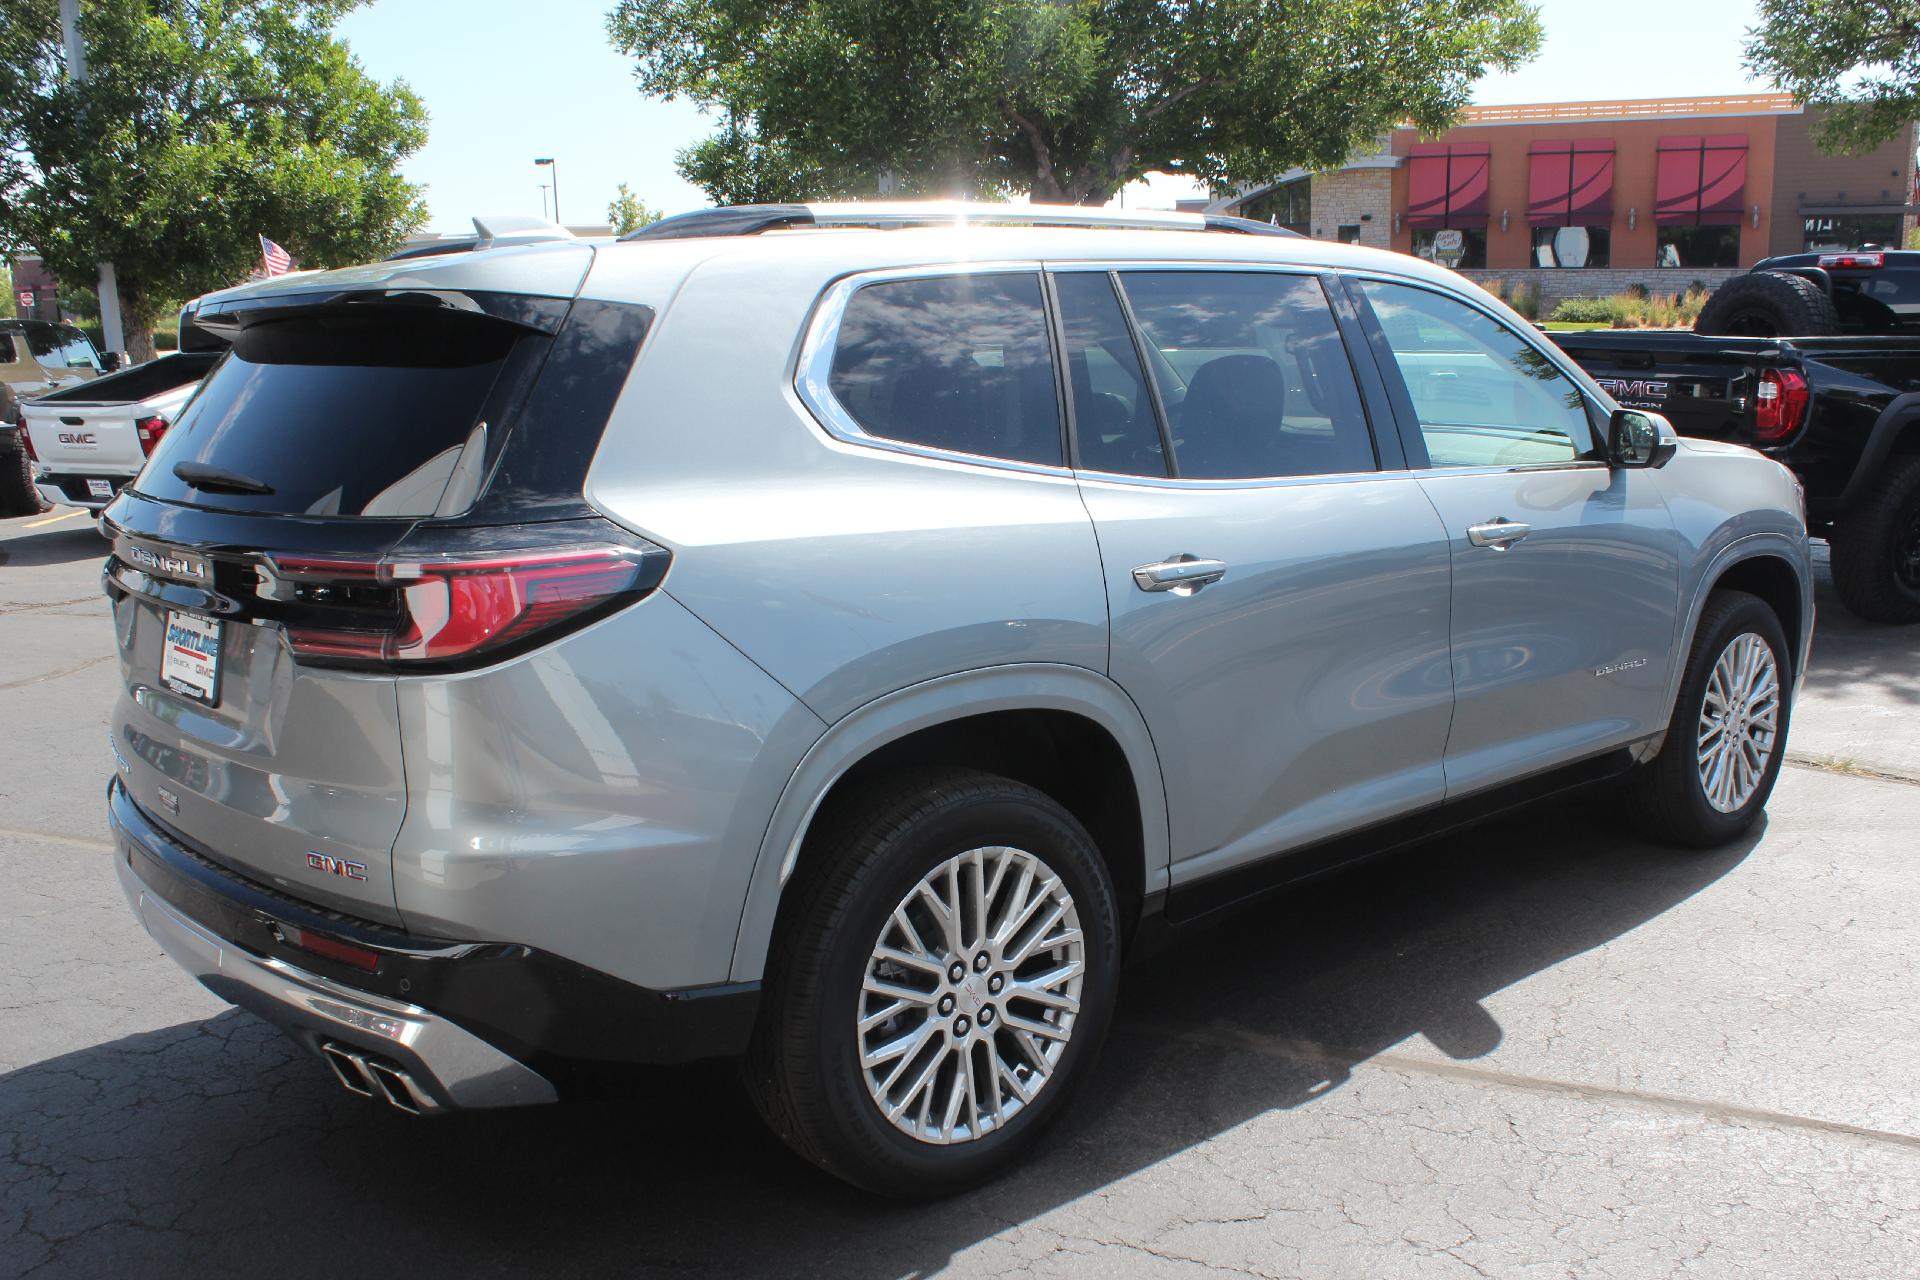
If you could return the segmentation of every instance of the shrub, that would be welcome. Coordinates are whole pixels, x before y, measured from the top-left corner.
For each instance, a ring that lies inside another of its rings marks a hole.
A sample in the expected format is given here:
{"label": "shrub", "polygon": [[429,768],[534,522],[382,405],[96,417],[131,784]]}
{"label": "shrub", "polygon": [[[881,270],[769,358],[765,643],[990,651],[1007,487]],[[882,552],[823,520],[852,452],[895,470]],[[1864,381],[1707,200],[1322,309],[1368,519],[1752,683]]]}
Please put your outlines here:
{"label": "shrub", "polygon": [[178,349],[178,331],[174,328],[153,329],[151,336],[155,350],[161,352],[170,352]]}
{"label": "shrub", "polygon": [[1627,286],[1624,294],[1628,297],[1643,302],[1649,299],[1650,291],[1644,283],[1634,283]]}
{"label": "shrub", "polygon": [[1491,280],[1483,283],[1483,287],[1496,298],[1510,307],[1523,318],[1531,321],[1538,319],[1539,307],[1539,290],[1538,285],[1523,281],[1510,285],[1505,280]]}
{"label": "shrub", "polygon": [[1550,315],[1550,320],[1568,323],[1599,323],[1618,324],[1620,310],[1618,298],[1587,298],[1572,297],[1561,300]]}
{"label": "shrub", "polygon": [[1628,291],[1603,298],[1571,298],[1563,300],[1552,313],[1552,320],[1570,323],[1604,323],[1620,328],[1688,328],[1693,324],[1709,295],[1705,285],[1696,282],[1682,294],[1653,294],[1643,286],[1633,286]]}

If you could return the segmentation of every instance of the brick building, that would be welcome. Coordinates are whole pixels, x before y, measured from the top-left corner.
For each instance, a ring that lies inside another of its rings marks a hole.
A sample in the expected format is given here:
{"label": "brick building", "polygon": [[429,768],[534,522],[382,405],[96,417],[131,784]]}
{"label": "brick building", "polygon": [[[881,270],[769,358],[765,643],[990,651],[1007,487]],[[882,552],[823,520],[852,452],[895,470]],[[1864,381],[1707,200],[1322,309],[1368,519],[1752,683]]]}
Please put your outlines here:
{"label": "brick building", "polygon": [[1395,131],[1374,150],[1329,173],[1292,172],[1277,183],[1216,202],[1210,207],[1292,227],[1308,235],[1390,248],[1437,260],[1478,278],[1537,283],[1545,305],[1567,296],[1603,296],[1637,283],[1659,292],[1678,292],[1696,279],[1711,285],[1769,255],[1868,244],[1900,245],[1920,210],[1916,189],[1915,126],[1866,156],[1834,156],[1817,151],[1810,131],[1816,117],[1784,95],[1592,102],[1468,108],[1460,125],[1430,140],[1410,128]]}

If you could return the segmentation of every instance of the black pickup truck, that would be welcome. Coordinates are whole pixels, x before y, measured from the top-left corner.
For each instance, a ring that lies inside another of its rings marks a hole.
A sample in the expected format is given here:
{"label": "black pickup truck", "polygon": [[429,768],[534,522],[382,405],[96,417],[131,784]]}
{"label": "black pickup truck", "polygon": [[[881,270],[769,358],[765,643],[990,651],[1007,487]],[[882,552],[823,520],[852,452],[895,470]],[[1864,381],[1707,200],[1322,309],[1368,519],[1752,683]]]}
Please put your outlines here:
{"label": "black pickup truck", "polygon": [[[1905,325],[1844,324],[1840,333],[1821,336],[1765,337],[1650,331],[1563,332],[1548,335],[1625,406],[1658,410],[1681,435],[1731,441],[1754,447],[1792,468],[1805,487],[1809,529],[1830,541],[1835,585],[1844,605],[1864,619],[1890,623],[1920,623],[1920,330]],[[1883,259],[1911,259],[1920,273],[1920,254],[1884,254]]]}

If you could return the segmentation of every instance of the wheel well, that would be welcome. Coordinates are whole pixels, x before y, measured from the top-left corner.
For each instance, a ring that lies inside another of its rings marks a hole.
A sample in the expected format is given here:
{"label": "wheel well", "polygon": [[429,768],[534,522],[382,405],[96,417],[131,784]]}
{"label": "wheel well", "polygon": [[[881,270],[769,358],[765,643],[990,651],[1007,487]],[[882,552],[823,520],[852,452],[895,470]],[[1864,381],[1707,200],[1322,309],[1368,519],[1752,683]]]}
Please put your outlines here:
{"label": "wheel well", "polygon": [[795,879],[821,856],[813,834],[830,827],[822,818],[874,779],[903,768],[931,765],[970,767],[1019,781],[1042,791],[1066,808],[1088,831],[1107,866],[1117,894],[1120,919],[1129,937],[1138,919],[1144,892],[1144,843],[1141,808],[1129,762],[1114,736],[1096,722],[1072,712],[1035,709],[986,713],[928,727],[878,747],[837,779],[821,802],[802,845],[794,873]]}
{"label": "wheel well", "polygon": [[1793,669],[1797,672],[1801,664],[1801,593],[1798,580],[1791,565],[1784,559],[1769,554],[1741,560],[1728,567],[1713,584],[1713,590],[1737,590],[1756,596],[1768,605],[1780,620],[1787,637]]}

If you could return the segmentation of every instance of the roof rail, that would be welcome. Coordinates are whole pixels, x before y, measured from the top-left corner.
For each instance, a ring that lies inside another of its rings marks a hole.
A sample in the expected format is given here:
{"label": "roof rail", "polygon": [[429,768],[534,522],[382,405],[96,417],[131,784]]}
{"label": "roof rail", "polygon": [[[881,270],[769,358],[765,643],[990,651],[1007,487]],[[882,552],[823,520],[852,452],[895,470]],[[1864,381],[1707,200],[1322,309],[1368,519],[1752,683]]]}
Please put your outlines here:
{"label": "roof rail", "polygon": [[955,201],[897,202],[734,205],[705,209],[665,218],[620,237],[622,241],[749,235],[792,228],[844,228],[883,229],[964,225],[1072,227],[1110,229],[1208,231],[1297,237],[1300,233],[1248,219],[1212,214],[1120,210],[1049,205],[1023,205]]}

